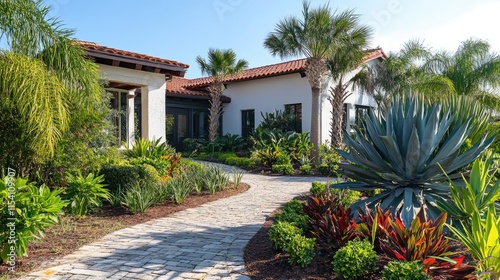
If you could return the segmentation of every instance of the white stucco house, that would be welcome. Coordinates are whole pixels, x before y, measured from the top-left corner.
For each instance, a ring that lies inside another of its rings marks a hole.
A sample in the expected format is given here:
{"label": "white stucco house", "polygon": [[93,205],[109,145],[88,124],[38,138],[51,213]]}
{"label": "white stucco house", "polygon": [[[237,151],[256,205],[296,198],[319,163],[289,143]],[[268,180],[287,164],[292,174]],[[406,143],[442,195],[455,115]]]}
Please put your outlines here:
{"label": "white stucco house", "polygon": [[[122,113],[115,120],[118,130],[118,143],[132,144],[135,135],[150,139],[165,139],[173,146],[182,151],[182,141],[187,138],[205,138],[208,122],[209,95],[207,88],[210,84],[210,78],[188,79],[182,78],[190,65],[174,61],[102,46],[88,42],[80,42],[89,56],[93,58],[102,71],[102,77],[109,81],[108,90],[114,94],[112,105]],[[249,69],[226,79],[223,101],[222,134],[230,133],[245,136],[263,121],[261,114],[272,113],[278,110],[288,110],[295,113],[301,121],[298,128],[302,131],[309,131],[311,114],[311,90],[305,74],[305,58],[291,61]],[[375,107],[375,102],[371,97],[355,92],[344,103],[344,115],[346,130],[356,119],[356,115],[361,113],[369,107]],[[331,115],[331,106],[328,98],[331,78],[322,91],[321,114],[321,142],[328,140]],[[386,57],[381,49],[367,51],[365,60],[367,64],[377,63]]]}

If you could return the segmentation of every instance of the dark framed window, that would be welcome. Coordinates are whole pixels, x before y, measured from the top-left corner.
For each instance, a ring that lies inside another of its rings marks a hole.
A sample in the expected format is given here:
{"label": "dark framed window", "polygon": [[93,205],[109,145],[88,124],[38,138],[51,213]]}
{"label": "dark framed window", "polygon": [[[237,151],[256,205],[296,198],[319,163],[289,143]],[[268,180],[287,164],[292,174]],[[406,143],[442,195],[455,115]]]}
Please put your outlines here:
{"label": "dark framed window", "polygon": [[246,139],[248,139],[249,135],[252,133],[255,128],[255,110],[243,110],[241,111],[242,115],[242,131],[241,136]]}
{"label": "dark framed window", "polygon": [[367,106],[357,105],[355,107],[355,111],[356,117],[355,122],[358,127],[363,127],[363,123],[368,114],[368,113],[371,108],[372,107]]}
{"label": "dark framed window", "polygon": [[301,102],[296,104],[286,104],[284,105],[285,109],[285,114],[290,115],[292,115],[291,116],[292,128],[293,126],[295,132],[300,133],[302,132],[302,106]]}

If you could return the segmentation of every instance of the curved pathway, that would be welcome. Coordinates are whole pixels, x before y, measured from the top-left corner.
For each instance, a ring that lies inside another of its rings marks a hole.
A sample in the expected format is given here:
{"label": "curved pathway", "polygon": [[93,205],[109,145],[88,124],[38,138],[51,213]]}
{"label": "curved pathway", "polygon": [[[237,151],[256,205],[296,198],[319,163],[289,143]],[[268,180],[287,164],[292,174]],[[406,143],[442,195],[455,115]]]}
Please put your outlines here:
{"label": "curved pathway", "polygon": [[[99,241],[82,247],[77,251],[57,261],[56,266],[42,271],[31,273],[22,279],[30,280],[37,279],[207,279],[250,279],[244,275],[245,270],[243,256],[245,246],[261,227],[270,213],[294,197],[309,190],[312,181],[324,181],[326,178],[310,177],[266,176],[251,174],[244,174],[242,181],[252,186],[247,192],[234,196],[208,203],[198,207],[185,210],[168,216],[114,232],[104,237]],[[223,165],[224,170],[229,173],[235,169]]]}

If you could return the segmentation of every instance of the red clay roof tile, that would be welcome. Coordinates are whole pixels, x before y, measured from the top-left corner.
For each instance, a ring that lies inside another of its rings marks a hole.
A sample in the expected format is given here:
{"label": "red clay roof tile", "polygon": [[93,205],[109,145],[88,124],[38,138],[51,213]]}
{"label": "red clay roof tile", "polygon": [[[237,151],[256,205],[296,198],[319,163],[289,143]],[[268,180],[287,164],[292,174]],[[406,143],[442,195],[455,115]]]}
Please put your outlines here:
{"label": "red clay roof tile", "polygon": [[169,60],[151,56],[143,54],[112,48],[106,46],[102,46],[96,43],[92,42],[76,40],[77,43],[81,45],[84,49],[103,52],[111,54],[116,55],[140,59],[148,61],[168,64],[185,68],[189,68],[189,65],[172,60]]}

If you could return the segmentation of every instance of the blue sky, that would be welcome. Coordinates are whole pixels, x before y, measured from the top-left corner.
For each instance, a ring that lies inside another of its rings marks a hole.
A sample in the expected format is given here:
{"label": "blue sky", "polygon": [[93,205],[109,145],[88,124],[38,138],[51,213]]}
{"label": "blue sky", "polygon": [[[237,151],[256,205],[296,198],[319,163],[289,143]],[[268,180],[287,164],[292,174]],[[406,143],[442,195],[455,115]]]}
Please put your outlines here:
{"label": "blue sky", "polygon": [[[44,0],[45,4],[53,6],[52,16],[58,17],[67,27],[75,30],[75,37],[81,40],[91,41],[107,46],[179,61],[191,65],[185,77],[192,78],[200,77],[201,73],[195,59],[198,54],[205,57],[209,47],[234,49],[239,58],[247,59],[251,68],[281,62],[280,57],[272,57],[263,46],[264,39],[280,19],[292,15],[301,16],[302,0],[107,0]],[[333,10],[355,9],[361,16],[362,23],[372,26],[374,30],[373,47],[381,46],[385,52],[398,51],[403,43],[411,39],[420,39],[435,49],[455,50],[460,42],[470,37],[484,39],[490,42],[494,51],[500,52],[500,15],[500,1],[496,0],[351,0],[311,0],[312,7],[328,3]]]}

